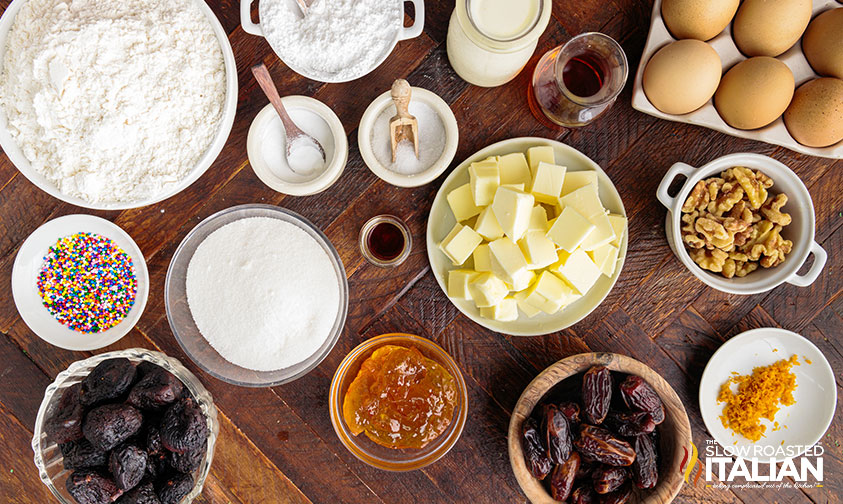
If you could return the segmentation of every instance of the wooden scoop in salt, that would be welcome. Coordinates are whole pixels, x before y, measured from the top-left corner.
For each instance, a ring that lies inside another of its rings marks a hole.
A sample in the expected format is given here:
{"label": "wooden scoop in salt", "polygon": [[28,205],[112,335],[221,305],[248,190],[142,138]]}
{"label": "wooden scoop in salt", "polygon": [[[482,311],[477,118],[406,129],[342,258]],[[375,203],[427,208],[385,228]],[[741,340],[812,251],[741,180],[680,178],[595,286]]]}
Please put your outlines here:
{"label": "wooden scoop in salt", "polygon": [[409,113],[408,109],[411,97],[411,88],[408,82],[403,79],[398,79],[393,84],[391,91],[391,96],[395,104],[397,114],[390,119],[389,123],[392,152],[392,158],[393,164],[396,160],[396,152],[398,144],[402,141],[406,140],[413,143],[416,158],[418,159],[419,155],[418,122],[416,118]]}

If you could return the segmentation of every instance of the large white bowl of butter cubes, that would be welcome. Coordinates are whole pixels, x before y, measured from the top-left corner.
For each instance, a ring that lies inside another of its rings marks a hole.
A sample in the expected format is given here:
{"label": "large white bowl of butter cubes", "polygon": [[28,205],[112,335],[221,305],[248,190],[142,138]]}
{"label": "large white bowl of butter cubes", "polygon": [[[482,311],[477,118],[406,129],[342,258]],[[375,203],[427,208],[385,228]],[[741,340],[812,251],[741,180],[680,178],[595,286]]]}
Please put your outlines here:
{"label": "large white bowl of butter cubes", "polygon": [[431,267],[440,286],[457,308],[476,323],[500,333],[523,336],[550,334],[571,326],[585,317],[605,299],[621,272],[627,249],[627,219],[620,196],[609,178],[599,166],[579,151],[559,142],[540,138],[515,138],[488,146],[467,159],[448,176],[434,199],[428,222],[427,247]]}

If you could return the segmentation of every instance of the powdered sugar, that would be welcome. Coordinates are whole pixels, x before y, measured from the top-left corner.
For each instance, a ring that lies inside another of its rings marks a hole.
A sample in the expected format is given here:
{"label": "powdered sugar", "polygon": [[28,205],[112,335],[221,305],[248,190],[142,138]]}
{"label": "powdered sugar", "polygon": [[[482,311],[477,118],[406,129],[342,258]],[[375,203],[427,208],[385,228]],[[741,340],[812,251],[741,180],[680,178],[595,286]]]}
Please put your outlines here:
{"label": "powdered sugar", "polygon": [[295,0],[260,0],[261,27],[267,40],[278,55],[294,70],[322,80],[343,81],[361,76],[373,68],[390,48],[401,25],[403,4],[400,0],[316,0],[308,10],[307,16],[303,16]]}
{"label": "powdered sugar", "polygon": [[188,266],[186,284],[188,304],[195,323],[202,334],[223,358],[239,366],[260,371],[273,371],[300,363],[315,353],[328,338],[339,309],[340,282],[329,256],[311,236],[291,223],[267,217],[253,217],[235,221],[214,231],[198,246]]}
{"label": "powdered sugar", "polygon": [[130,202],[149,199],[165,193],[187,176],[210,145],[219,128],[225,94],[225,69],[220,44],[196,0],[28,0],[18,13],[8,39],[0,82],[0,98],[13,137],[34,169],[55,184],[61,192],[94,203]]}

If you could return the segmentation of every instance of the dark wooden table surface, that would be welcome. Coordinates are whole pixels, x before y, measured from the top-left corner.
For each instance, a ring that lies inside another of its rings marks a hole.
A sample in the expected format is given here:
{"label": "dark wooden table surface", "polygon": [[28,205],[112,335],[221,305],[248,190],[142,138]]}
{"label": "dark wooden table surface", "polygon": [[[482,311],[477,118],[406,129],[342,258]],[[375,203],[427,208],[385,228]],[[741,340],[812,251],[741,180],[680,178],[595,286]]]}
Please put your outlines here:
{"label": "dark wooden table surface", "polygon": [[[843,162],[800,155],[780,147],[730,137],[702,128],[655,119],[631,109],[631,81],[611,110],[592,125],[576,130],[555,130],[542,126],[527,110],[526,91],[531,71],[540,54],[581,32],[599,30],[619,40],[636,69],[650,22],[651,2],[635,0],[553,1],[553,17],[528,68],[504,87],[486,89],[467,85],[450,69],[445,50],[446,29],[454,1],[427,0],[424,34],[400,44],[380,68],[360,80],[343,84],[321,84],[294,74],[273,54],[264,39],[245,34],[239,26],[237,1],[209,1],[227,31],[237,60],[240,85],[237,119],[222,155],[199,180],[182,193],[154,206],[119,212],[88,212],[50,197],[20,175],[3,154],[0,161],[0,331],[0,502],[52,503],[34,468],[29,442],[42,392],[60,370],[91,353],[63,351],[38,339],[19,318],[10,293],[10,273],[18,247],[33,230],[46,221],[68,213],[94,213],[121,225],[138,243],[148,262],[151,284],[148,306],[136,328],[119,342],[101,351],[135,347],[155,348],[179,359],[203,380],[220,410],[221,431],[211,472],[199,502],[225,503],[484,503],[527,502],[510,470],[506,447],[508,416],[524,386],[542,369],[562,357],[589,350],[626,353],[650,365],[672,383],[687,407],[697,447],[708,438],[697,405],[698,383],[705,363],[717,347],[739,331],[761,326],[777,326],[802,333],[820,347],[837,373],[839,394],[843,367],[843,274],[843,212]],[[604,168],[619,189],[630,219],[629,255],[617,286],[592,315],[568,330],[541,337],[521,338],[492,333],[466,319],[447,301],[430,272],[423,240],[429,206],[442,179],[413,190],[389,186],[366,169],[356,146],[356,127],[366,106],[399,76],[437,93],[451,104],[460,125],[460,143],[455,163],[492,142],[524,135],[556,138],[584,152]],[[294,383],[273,388],[247,389],[229,385],[200,372],[179,348],[169,328],[163,306],[164,275],[175,248],[190,229],[209,214],[234,205],[255,202],[275,204],[299,212],[323,229],[338,249],[348,273],[351,296],[347,325],[336,347],[319,367]],[[656,186],[668,167],[678,160],[697,166],[724,154],[747,151],[767,154],[794,168],[811,192],[817,215],[817,240],[829,253],[829,262],[820,279],[808,289],[785,285],[765,294],[742,297],[722,294],[695,280],[671,254],[664,236],[664,210],[655,198]],[[327,396],[331,376],[345,354],[366,338],[392,331],[412,332],[433,339],[451,353],[464,372],[469,392],[470,416],[461,439],[447,456],[423,470],[403,474],[383,473],[358,461],[339,443],[328,416]],[[248,69],[260,61],[267,63],[282,95],[305,94],[323,101],[336,111],[348,131],[351,153],[344,174],[331,189],[315,197],[289,197],[272,191],[258,180],[247,162],[246,136],[251,120],[267,102]],[[843,424],[839,403],[836,418],[825,439],[824,488],[801,490],[722,490],[686,485],[676,502],[811,503],[839,502],[843,487]],[[389,212],[409,222],[416,245],[410,258],[399,268],[383,270],[365,263],[357,248],[357,231],[369,216]]]}

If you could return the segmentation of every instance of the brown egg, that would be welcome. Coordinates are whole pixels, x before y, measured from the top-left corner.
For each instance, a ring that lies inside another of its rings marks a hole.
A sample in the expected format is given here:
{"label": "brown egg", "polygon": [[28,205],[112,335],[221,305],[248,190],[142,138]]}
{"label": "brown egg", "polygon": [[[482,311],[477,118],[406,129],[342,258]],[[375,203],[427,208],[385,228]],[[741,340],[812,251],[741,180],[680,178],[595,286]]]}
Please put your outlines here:
{"label": "brown egg", "polygon": [[707,43],[692,39],[686,39],[671,43],[657,51],[649,60],[643,74],[642,84],[646,96],[657,109],[668,114],[684,114],[694,111],[706,103],[714,93],[720,80],[722,69],[720,58],[714,49]]}
{"label": "brown egg", "polygon": [[811,19],[812,9],[812,0],[744,0],[735,17],[733,28],[733,37],[736,44],[741,51],[748,56],[777,56],[792,47],[802,35]]}
{"label": "brown egg", "polygon": [[836,8],[825,12],[817,16],[809,25],[802,40],[802,46],[803,52],[811,65],[817,73],[843,79],[843,8]]}
{"label": "brown egg", "polygon": [[662,16],[667,27],[674,37],[678,39],[692,38],[704,41],[712,38],[721,33],[733,18],[739,6],[739,0],[664,0],[661,7]]}
{"label": "brown egg", "polygon": [[843,140],[843,80],[826,77],[808,81],[797,89],[790,105],[784,113],[784,122],[789,132],[799,143],[811,147],[826,147]]}
{"label": "brown egg", "polygon": [[723,77],[714,97],[715,106],[723,120],[732,127],[745,130],[763,127],[773,122],[785,111],[793,96],[795,83],[791,70],[779,60],[769,57],[754,57],[743,61],[732,67]]}

